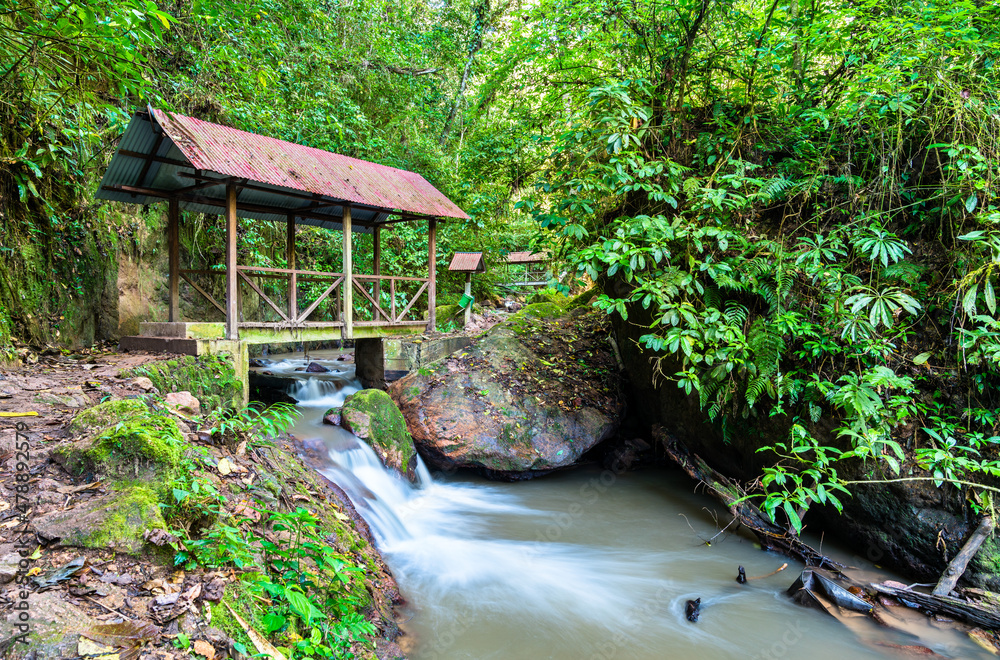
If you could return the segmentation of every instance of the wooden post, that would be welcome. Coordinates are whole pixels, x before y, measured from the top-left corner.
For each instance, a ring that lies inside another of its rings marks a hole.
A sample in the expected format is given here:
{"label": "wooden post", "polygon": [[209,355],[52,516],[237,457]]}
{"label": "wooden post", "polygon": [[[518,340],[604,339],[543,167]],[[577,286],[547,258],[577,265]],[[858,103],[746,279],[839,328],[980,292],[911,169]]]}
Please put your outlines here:
{"label": "wooden post", "polygon": [[[465,295],[471,298],[471,292],[472,272],[468,272],[466,275],[465,291]],[[465,309],[465,319],[464,323],[466,327],[471,323],[472,302],[470,302]]]}
{"label": "wooden post", "polygon": [[175,197],[169,200],[168,213],[168,248],[169,270],[169,309],[168,322],[180,322],[179,303],[179,281],[180,277],[179,260],[179,202]]}
{"label": "wooden post", "polygon": [[226,245],[225,252],[226,274],[226,338],[230,340],[238,340],[238,282],[237,259],[237,216],[236,211],[237,189],[234,183],[227,183],[226,193],[227,197],[225,214],[226,228]]}
{"label": "wooden post", "polygon": [[286,244],[287,264],[287,268],[293,271],[289,275],[288,296],[289,318],[293,323],[297,320],[298,313],[297,304],[297,275],[294,271],[296,267],[295,224],[295,214],[289,213],[287,219]]}
{"label": "wooden post", "polygon": [[[381,272],[381,227],[376,225],[373,230],[373,275],[380,278]],[[380,307],[381,303],[380,295],[381,293],[381,283],[379,279],[376,279],[374,285],[374,299]],[[377,307],[374,311],[376,320],[379,320],[380,315]]]}
{"label": "wooden post", "polygon": [[345,204],[343,208],[343,268],[344,280],[342,286],[344,336],[349,339],[353,338],[353,308],[352,247],[352,223],[351,208]]}
{"label": "wooden post", "polygon": [[428,291],[428,319],[427,330],[432,333],[436,327],[436,227],[437,221],[432,217],[428,222],[428,237],[429,241],[428,250],[428,268],[429,272]]}

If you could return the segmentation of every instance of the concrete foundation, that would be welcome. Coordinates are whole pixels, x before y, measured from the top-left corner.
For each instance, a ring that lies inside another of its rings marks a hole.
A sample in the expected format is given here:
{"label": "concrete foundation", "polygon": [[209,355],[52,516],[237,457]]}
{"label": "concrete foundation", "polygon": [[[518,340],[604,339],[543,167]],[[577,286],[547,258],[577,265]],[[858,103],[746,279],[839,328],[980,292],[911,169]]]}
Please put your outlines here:
{"label": "concrete foundation", "polygon": [[431,363],[467,347],[473,342],[469,336],[455,336],[432,340],[388,339],[384,340],[384,364],[385,370],[408,372]]}
{"label": "concrete foundation", "polygon": [[355,339],[355,355],[356,376],[361,382],[364,388],[385,389],[386,385],[383,339],[379,338]]}
{"label": "concrete foundation", "polygon": [[[251,329],[240,329],[240,340],[223,340],[225,329],[223,323],[141,323],[139,336],[122,337],[119,350],[128,351],[159,352],[190,355],[219,354],[225,353],[232,356],[237,377],[242,381],[244,406],[249,400],[248,359],[248,345],[256,344],[330,340],[338,330],[329,328],[306,328],[293,330]],[[471,345],[471,337],[460,336],[429,340],[401,338],[384,338],[378,334],[413,333],[413,328],[364,326],[355,328],[355,356],[357,376],[365,388],[385,389],[388,374],[392,380]]]}

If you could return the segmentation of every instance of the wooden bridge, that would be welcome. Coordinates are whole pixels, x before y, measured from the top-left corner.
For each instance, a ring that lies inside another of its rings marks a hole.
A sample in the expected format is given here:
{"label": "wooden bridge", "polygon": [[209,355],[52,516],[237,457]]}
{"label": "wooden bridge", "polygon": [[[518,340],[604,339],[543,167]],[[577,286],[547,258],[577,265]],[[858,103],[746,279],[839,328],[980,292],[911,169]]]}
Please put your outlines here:
{"label": "wooden bridge", "polygon": [[[155,337],[191,340],[221,340],[262,343],[340,338],[369,338],[420,332],[435,326],[436,270],[436,227],[439,219],[469,217],[420,175],[147,107],[133,117],[102,180],[97,198],[145,205],[166,200],[169,261],[169,310],[167,322],[144,324],[142,334],[148,339]],[[181,269],[179,230],[181,211],[222,215],[225,225],[225,268]],[[381,261],[382,233],[403,222],[426,222],[428,241],[426,278],[383,274]],[[238,263],[238,221],[240,217],[286,224],[285,269]],[[295,226],[305,224],[341,232],[342,272],[296,269]],[[225,320],[181,319],[180,288],[182,283],[206,300]],[[371,235],[373,258],[370,271],[357,273],[352,242],[357,234]],[[225,295],[218,299],[220,277],[225,283]]]}

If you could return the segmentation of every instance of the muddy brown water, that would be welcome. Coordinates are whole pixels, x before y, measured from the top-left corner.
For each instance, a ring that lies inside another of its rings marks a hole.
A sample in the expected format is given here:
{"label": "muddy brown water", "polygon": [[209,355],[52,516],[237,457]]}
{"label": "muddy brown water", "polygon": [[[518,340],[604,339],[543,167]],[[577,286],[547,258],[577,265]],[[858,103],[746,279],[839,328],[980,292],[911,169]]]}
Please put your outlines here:
{"label": "muddy brown water", "polygon": [[[952,623],[932,621],[905,608],[894,608],[887,616],[899,629],[881,628],[862,615],[842,614],[836,618],[795,605],[784,593],[803,566],[791,561],[784,572],[740,586],[735,579],[740,564],[750,577],[768,574],[789,560],[759,549],[752,538],[727,532],[716,536],[729,520],[726,512],[678,471],[646,470],[618,475],[586,467],[520,483],[497,483],[466,475],[431,474],[422,467],[420,487],[412,487],[384,471],[373,452],[344,430],[321,424],[322,413],[359,387],[348,367],[322,362],[343,372],[319,376],[328,383],[305,382],[296,387],[303,413],[293,432],[302,437],[324,439],[332,461],[324,473],[346,490],[376,534],[379,545],[408,603],[400,612],[405,636],[401,641],[411,660],[514,659],[589,660],[687,658],[700,660],[786,658],[828,660],[907,657],[887,645],[920,645],[949,658],[992,658]],[[864,582],[899,578],[827,542],[822,549],[851,568],[849,575]],[[685,602],[700,597],[703,611],[697,624],[684,619]],[[292,355],[281,370],[305,364]],[[331,358],[321,351],[311,357]]]}

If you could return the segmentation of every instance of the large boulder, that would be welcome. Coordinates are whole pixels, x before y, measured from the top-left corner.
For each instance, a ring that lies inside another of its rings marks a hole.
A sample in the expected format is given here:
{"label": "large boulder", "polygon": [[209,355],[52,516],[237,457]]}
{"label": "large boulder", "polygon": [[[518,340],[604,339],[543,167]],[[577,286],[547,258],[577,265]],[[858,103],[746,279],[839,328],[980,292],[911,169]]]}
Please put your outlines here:
{"label": "large boulder", "polygon": [[372,447],[381,460],[385,467],[412,481],[416,481],[416,453],[403,415],[386,392],[375,389],[366,389],[355,393],[346,398],[340,412],[340,423],[342,427],[351,432]]}
{"label": "large boulder", "polygon": [[468,349],[404,377],[392,385],[389,392],[400,407],[419,451],[433,466],[445,469],[458,467],[475,468],[495,478],[525,478],[574,464],[587,450],[616,434],[624,409],[617,361],[610,342],[607,316],[578,308],[566,314],[562,305],[546,302],[527,306],[505,322],[491,329]]}

